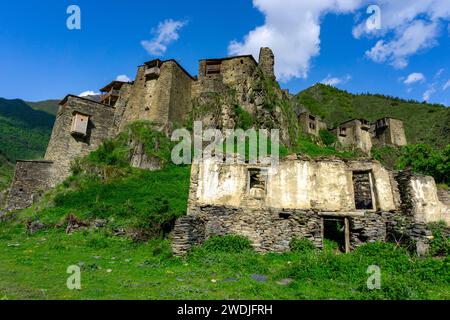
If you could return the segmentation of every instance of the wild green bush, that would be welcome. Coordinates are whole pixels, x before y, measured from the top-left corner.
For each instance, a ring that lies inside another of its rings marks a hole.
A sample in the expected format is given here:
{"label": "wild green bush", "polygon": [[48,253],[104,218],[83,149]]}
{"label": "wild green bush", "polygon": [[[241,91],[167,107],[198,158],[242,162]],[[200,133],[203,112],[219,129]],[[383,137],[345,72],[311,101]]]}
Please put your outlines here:
{"label": "wild green bush", "polygon": [[319,131],[319,135],[322,141],[326,146],[330,146],[337,142],[337,137],[329,131],[327,130],[323,130],[323,129]]}
{"label": "wild green bush", "polygon": [[396,169],[404,169],[410,167],[415,172],[433,176],[438,183],[443,183],[450,184],[450,144],[442,150],[433,149],[430,145],[422,144],[418,144],[416,145],[408,145],[404,147],[396,165]]}
{"label": "wild green bush", "polygon": [[228,235],[224,236],[218,236],[212,237],[206,241],[202,244],[202,248],[207,252],[217,252],[236,253],[240,253],[247,250],[252,250],[251,242],[246,238],[241,236],[235,235]]}
{"label": "wild green bush", "polygon": [[430,244],[429,254],[433,256],[448,256],[450,252],[450,239],[446,236],[445,232],[445,228],[447,227],[445,222],[440,222],[436,223],[432,223],[428,225],[433,235],[433,239]]}
{"label": "wild green bush", "polygon": [[291,240],[289,244],[290,250],[294,252],[305,252],[312,251],[316,250],[316,248],[310,240],[306,239],[299,239],[295,238]]}
{"label": "wild green bush", "polygon": [[252,127],[253,125],[255,120],[252,115],[240,107],[240,106],[236,105],[234,108],[234,111],[237,117],[235,128],[238,128],[246,130]]}

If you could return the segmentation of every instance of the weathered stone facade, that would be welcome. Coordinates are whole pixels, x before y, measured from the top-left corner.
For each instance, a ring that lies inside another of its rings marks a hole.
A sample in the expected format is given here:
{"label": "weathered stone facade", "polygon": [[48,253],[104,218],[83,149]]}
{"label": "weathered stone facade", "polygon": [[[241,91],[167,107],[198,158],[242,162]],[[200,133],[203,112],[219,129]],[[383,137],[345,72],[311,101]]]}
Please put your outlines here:
{"label": "weathered stone facade", "polygon": [[302,112],[298,117],[298,119],[302,132],[306,134],[317,136],[319,136],[320,129],[321,130],[326,130],[327,126],[319,117],[312,114],[308,112]]}
{"label": "weathered stone facade", "polygon": [[[70,175],[70,163],[77,157],[82,157],[95,150],[107,139],[111,137],[111,130],[114,126],[114,117],[115,109],[107,105],[98,103],[93,101],[70,95],[65,98],[61,103],[56,119],[49,144],[45,156],[45,160],[54,161],[53,170],[53,174],[50,178],[53,186],[61,182]],[[80,113],[88,116],[87,130],[85,136],[75,134],[70,130],[75,113]]]}
{"label": "weathered stone facade", "polygon": [[[226,164],[214,158],[206,159],[192,166],[188,216],[180,219],[175,226],[173,248],[177,254],[182,254],[192,246],[216,235],[236,234],[248,237],[258,251],[285,251],[293,238],[305,238],[311,240],[317,247],[321,247],[325,236],[324,221],[331,219],[341,219],[345,227],[345,250],[351,250],[366,242],[388,241],[395,232],[403,232],[403,236],[416,242],[418,252],[424,252],[429,242],[430,233],[425,223],[443,220],[450,223],[450,209],[437,199],[436,187],[432,178],[399,172],[391,172],[375,161],[369,160],[311,159],[291,156],[275,167],[242,163]],[[266,178],[263,182],[251,182],[255,170],[261,170]],[[430,203],[428,207],[423,203]]]}
{"label": "weathered stone facade", "polygon": [[119,131],[123,129],[127,123],[137,120],[149,120],[162,125],[166,125],[170,123],[182,123],[189,112],[191,108],[191,89],[194,78],[187,73],[175,60],[169,60],[165,61],[153,60],[139,67],[134,83],[128,91],[123,93],[117,102],[121,111],[116,114],[119,123]]}
{"label": "weathered stone facade", "polygon": [[407,142],[403,124],[402,120],[391,118],[383,118],[376,121],[371,125],[371,129],[373,144],[382,145],[386,145],[403,146],[407,144]]}
{"label": "weathered stone facade", "polygon": [[369,131],[370,129],[370,125],[368,121],[364,119],[354,119],[341,124],[337,127],[334,131],[337,136],[338,140],[342,145],[347,146],[354,146],[359,149],[369,154],[372,147],[371,135]]}
{"label": "weathered stone facade", "polygon": [[27,161],[19,160],[16,164],[16,171],[11,186],[9,190],[5,209],[8,211],[16,210],[25,208],[35,203],[45,191],[49,190],[54,185],[49,178],[53,172],[53,162],[49,161]]}

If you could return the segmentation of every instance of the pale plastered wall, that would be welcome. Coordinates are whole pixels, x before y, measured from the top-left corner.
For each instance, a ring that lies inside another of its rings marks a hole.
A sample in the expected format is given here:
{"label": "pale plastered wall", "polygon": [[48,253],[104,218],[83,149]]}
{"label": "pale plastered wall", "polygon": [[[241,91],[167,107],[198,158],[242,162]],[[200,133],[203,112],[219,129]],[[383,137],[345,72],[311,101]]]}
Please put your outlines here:
{"label": "pale plastered wall", "polygon": [[277,168],[267,168],[269,174],[267,180],[266,197],[260,200],[252,198],[248,192],[248,168],[259,167],[244,164],[236,165],[222,164],[210,159],[193,166],[193,177],[197,177],[193,184],[195,188],[192,192],[191,205],[261,206],[279,208],[342,212],[350,212],[355,211],[352,170],[371,170],[375,196],[376,209],[380,211],[389,211],[398,209],[398,192],[395,185],[393,185],[391,173],[376,162],[346,162],[339,160],[324,160],[320,161],[306,160],[282,161]]}

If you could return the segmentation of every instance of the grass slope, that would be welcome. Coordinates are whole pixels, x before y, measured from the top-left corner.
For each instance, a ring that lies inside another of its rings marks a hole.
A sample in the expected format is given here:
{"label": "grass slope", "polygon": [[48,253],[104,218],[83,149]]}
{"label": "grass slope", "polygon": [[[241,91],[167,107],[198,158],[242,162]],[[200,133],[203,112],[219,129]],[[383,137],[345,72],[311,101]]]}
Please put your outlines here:
{"label": "grass slope", "polygon": [[9,187],[14,171],[14,166],[9,160],[5,158],[3,154],[2,155],[0,151],[0,191],[1,191]]}
{"label": "grass slope", "polygon": [[293,98],[297,105],[305,107],[313,113],[321,116],[328,125],[333,127],[342,122],[354,118],[365,118],[371,121],[384,117],[393,117],[403,120],[408,143],[412,144],[423,143],[429,144],[435,147],[440,148],[444,147],[450,143],[450,108],[440,105],[435,105],[413,101],[408,101],[396,98],[369,94],[354,95],[330,86],[321,84],[318,84],[303,91]]}
{"label": "grass slope", "polygon": [[[450,299],[450,284],[449,259],[420,259],[410,256],[403,250],[388,244],[369,244],[349,254],[337,254],[332,247],[321,251],[292,252],[262,255],[249,250],[238,252],[218,252],[201,246],[184,259],[176,258],[171,255],[168,241],[156,240],[145,243],[137,243],[122,237],[111,237],[100,230],[88,230],[66,235],[63,231],[55,229],[40,232],[31,236],[24,232],[23,225],[0,224],[0,299],[303,299]],[[70,291],[66,286],[67,268],[73,264],[81,267],[81,290]],[[369,276],[366,272],[370,264],[381,267],[381,290],[368,290],[366,284]],[[289,285],[282,285],[277,282],[283,279],[293,279]],[[262,276],[268,277],[266,281],[257,281]]]}

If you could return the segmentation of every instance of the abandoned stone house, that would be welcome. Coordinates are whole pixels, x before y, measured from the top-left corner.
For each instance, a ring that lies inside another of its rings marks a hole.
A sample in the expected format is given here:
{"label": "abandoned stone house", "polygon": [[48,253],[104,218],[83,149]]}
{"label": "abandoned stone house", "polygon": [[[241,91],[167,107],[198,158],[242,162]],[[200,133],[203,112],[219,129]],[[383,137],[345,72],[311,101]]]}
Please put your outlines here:
{"label": "abandoned stone house", "polygon": [[[313,160],[294,157],[282,161],[276,168],[261,165],[237,164],[223,164],[212,159],[192,165],[188,215],[178,220],[173,233],[173,250],[180,254],[211,236],[232,233],[247,236],[259,251],[286,250],[292,238],[308,238],[319,247],[337,224],[342,225],[342,249],[348,251],[366,241],[384,240],[406,219],[407,235],[420,246],[426,247],[430,234],[425,223],[442,219],[449,222],[448,207],[438,200],[433,178],[386,170],[378,163],[370,160],[348,161],[329,159]],[[61,102],[44,160],[17,162],[15,175],[7,196],[6,211],[19,210],[30,206],[47,190],[64,181],[70,174],[71,161],[97,149],[105,139],[115,137],[130,122],[138,120],[150,120],[160,125],[161,130],[169,131],[173,124],[182,124],[193,108],[193,102],[210,94],[225,95],[231,86],[237,103],[244,109],[264,117],[271,117],[264,108],[264,96],[258,82],[259,72],[266,79],[274,80],[274,56],[270,48],[262,48],[258,63],[252,55],[200,60],[198,75],[193,77],[175,60],[152,60],[138,67],[137,74],[133,83],[114,81],[102,88],[100,100],[96,101],[68,94]],[[336,130],[340,143],[354,145],[367,152],[374,143],[399,145],[407,144],[401,120],[386,118],[371,124],[362,119],[349,121],[339,126]],[[326,129],[326,124],[317,116],[304,112],[298,116],[300,127],[309,134],[318,135],[321,129]],[[220,128],[235,127],[229,110],[234,105],[225,103],[212,115],[220,120],[209,123]],[[130,164],[145,169],[157,169],[159,164],[142,158],[142,146],[131,140],[130,149],[137,150],[137,156],[131,156]],[[281,116],[276,115],[268,119],[281,128],[285,126],[280,120]]]}
{"label": "abandoned stone house", "polygon": [[[386,118],[379,119],[372,123],[365,119],[352,119],[341,123],[335,128],[328,130],[333,133],[342,146],[353,147],[359,149],[370,155],[371,147],[375,145],[381,146],[386,145],[399,146],[403,146],[407,144],[403,123],[400,119]],[[299,116],[299,124],[303,132],[310,135],[319,136],[320,130],[327,130],[327,125],[317,116],[313,115],[308,112],[302,112]]]}
{"label": "abandoned stone house", "polygon": [[298,117],[299,124],[301,128],[302,132],[312,135],[316,136],[320,136],[319,135],[320,130],[327,130],[327,126],[326,123],[321,120],[320,117],[314,115],[308,112],[301,112]]}
{"label": "abandoned stone house", "polygon": [[[173,251],[179,255],[212,236],[236,234],[248,237],[259,252],[288,250],[291,239],[309,239],[319,248],[323,246],[324,239],[336,240],[343,251],[349,251],[367,241],[388,241],[403,228],[403,237],[414,241],[420,254],[426,250],[431,234],[427,228],[427,223],[443,220],[450,224],[450,209],[438,199],[434,178],[403,172],[391,172],[375,161],[368,160],[312,159],[294,156],[289,157],[276,166],[242,164],[227,164],[220,159],[210,158],[197,163],[192,166],[188,214],[177,221],[173,235]],[[335,231],[341,227],[341,233]]]}

